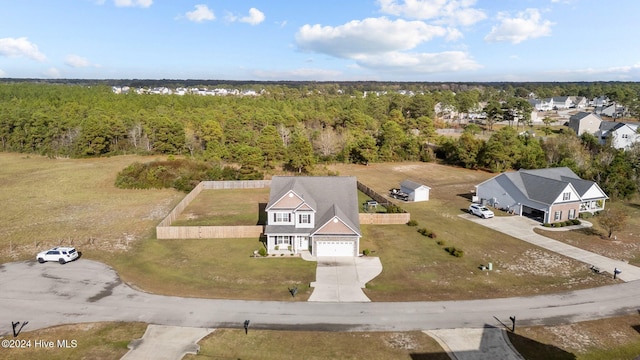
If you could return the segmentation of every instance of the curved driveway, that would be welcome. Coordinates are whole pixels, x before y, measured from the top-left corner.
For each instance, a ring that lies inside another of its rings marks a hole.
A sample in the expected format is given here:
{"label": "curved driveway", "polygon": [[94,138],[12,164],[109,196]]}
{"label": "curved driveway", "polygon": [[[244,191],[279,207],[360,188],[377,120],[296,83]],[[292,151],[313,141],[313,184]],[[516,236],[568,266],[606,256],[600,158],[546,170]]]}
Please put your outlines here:
{"label": "curved driveway", "polygon": [[101,263],[84,259],[62,266],[56,263],[39,264],[34,261],[0,264],[0,335],[11,335],[11,322],[28,321],[27,331],[68,323],[107,321],[138,321],[152,324],[208,328],[225,327],[242,327],[244,320],[251,320],[251,327],[265,329],[305,329],[339,331],[398,331],[482,327],[486,324],[495,324],[498,319],[508,324],[510,316],[516,316],[519,325],[554,324],[589,320],[637,312],[640,307],[640,283],[636,281],[599,288],[542,296],[484,300],[427,302],[363,303],[280,302],[200,299],[154,295],[135,290],[121,282],[114,270]]}

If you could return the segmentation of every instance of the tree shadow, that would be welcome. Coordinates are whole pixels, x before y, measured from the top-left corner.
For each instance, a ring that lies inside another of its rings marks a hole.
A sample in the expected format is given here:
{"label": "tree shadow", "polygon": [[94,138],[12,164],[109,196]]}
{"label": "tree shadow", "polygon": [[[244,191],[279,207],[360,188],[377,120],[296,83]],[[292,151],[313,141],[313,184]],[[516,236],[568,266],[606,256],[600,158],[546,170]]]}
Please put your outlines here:
{"label": "tree shadow", "polygon": [[464,193],[455,194],[458,196],[466,199],[470,201],[474,200],[473,199],[473,196],[475,196],[475,190],[474,192]]}

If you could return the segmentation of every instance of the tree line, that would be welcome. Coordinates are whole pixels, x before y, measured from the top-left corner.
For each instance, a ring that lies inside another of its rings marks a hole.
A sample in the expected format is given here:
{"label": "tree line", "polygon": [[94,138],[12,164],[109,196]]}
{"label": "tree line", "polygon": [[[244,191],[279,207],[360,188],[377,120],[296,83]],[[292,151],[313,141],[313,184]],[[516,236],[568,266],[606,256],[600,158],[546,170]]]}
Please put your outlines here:
{"label": "tree line", "polygon": [[[543,140],[521,135],[510,126],[494,131],[488,140],[478,139],[479,126],[472,125],[457,139],[438,136],[435,129],[460,125],[459,119],[473,111],[480,111],[478,103],[486,103],[488,131],[496,120],[516,120],[526,123],[530,106],[524,98],[532,91],[545,95],[606,95],[633,108],[637,100],[640,87],[635,83],[507,84],[417,84],[357,83],[347,86],[338,83],[260,84],[264,90],[259,97],[174,96],[126,94],[114,94],[106,84],[78,84],[7,82],[0,84],[0,140],[3,151],[34,153],[55,157],[86,157],[125,154],[173,154],[218,164],[235,164],[253,177],[256,171],[282,166],[294,172],[309,172],[317,162],[341,162],[365,164],[381,161],[430,161],[439,156],[449,163],[470,168],[485,168],[494,171],[552,166],[569,166],[581,176],[603,183],[622,198],[638,191],[638,166],[636,151],[618,152],[599,146],[595,140],[568,134]],[[460,115],[457,119],[442,120],[441,109],[453,109]],[[401,94],[397,90],[410,90],[411,96]],[[382,91],[370,93],[374,85]]]}

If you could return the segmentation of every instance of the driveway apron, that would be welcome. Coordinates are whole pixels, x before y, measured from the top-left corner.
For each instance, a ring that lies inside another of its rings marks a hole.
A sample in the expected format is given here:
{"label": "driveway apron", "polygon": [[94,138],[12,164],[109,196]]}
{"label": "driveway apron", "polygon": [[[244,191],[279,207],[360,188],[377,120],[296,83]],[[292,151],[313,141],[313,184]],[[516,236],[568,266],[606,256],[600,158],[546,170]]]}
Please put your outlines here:
{"label": "driveway apron", "polygon": [[314,290],[308,301],[315,302],[369,302],[370,300],[362,290],[367,282],[379,275],[382,271],[382,267],[378,257],[319,257],[317,260],[316,281],[311,283]]}

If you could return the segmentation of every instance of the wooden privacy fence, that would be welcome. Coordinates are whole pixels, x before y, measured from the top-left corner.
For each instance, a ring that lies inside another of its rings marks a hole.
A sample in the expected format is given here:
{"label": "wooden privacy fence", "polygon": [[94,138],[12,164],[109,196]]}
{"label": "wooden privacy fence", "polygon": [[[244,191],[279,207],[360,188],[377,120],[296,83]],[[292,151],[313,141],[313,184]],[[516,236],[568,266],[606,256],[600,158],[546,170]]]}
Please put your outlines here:
{"label": "wooden privacy fence", "polygon": [[213,238],[244,238],[259,237],[263,232],[263,226],[170,226],[194,199],[204,190],[229,189],[253,189],[270,187],[271,180],[248,180],[246,181],[204,181],[199,183],[160,223],[156,228],[156,235],[157,239],[190,239]]}
{"label": "wooden privacy fence", "polygon": [[359,220],[361,225],[383,225],[402,224],[406,224],[410,219],[410,213],[407,212],[403,213],[389,213],[391,214],[383,213],[359,213]]}

